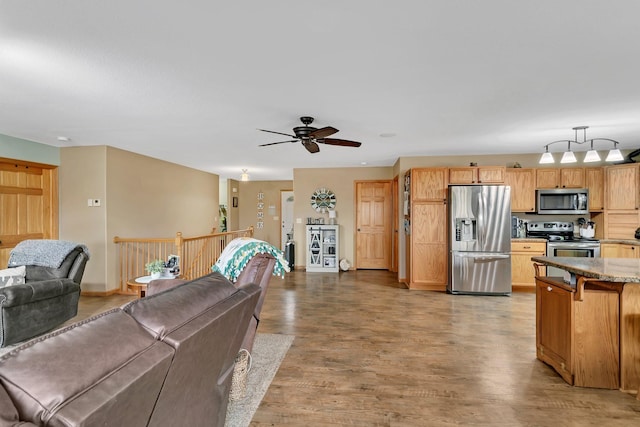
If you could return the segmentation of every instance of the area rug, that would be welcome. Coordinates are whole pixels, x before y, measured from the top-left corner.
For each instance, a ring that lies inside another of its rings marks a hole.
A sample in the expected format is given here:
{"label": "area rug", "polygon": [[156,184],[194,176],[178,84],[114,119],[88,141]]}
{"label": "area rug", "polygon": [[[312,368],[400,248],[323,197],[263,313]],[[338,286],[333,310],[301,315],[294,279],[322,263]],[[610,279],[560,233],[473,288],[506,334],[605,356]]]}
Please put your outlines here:
{"label": "area rug", "polygon": [[252,366],[247,377],[246,393],[244,398],[229,402],[226,419],[225,427],[248,427],[252,418],[271,383],[280,365],[294,340],[294,336],[277,334],[262,334],[258,333],[255,338],[252,355]]}

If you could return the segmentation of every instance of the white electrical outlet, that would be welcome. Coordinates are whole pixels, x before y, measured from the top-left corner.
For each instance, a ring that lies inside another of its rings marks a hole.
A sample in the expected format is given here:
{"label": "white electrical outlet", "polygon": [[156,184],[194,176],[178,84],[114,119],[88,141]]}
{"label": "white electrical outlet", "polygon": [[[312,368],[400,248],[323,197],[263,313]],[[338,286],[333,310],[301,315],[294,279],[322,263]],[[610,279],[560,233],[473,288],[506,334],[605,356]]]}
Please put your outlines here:
{"label": "white electrical outlet", "polygon": [[87,199],[87,205],[88,207],[92,207],[93,205],[93,199]]}

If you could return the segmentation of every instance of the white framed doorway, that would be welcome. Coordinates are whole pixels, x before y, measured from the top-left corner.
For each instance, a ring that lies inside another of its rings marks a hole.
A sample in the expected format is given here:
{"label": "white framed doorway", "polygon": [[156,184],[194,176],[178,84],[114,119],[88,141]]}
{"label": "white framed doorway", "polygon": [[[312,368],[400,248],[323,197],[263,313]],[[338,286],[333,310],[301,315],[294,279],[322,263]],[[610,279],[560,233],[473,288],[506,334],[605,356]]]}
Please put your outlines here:
{"label": "white framed doorway", "polygon": [[281,249],[285,251],[285,246],[288,240],[288,234],[290,234],[293,239],[294,225],[294,192],[291,190],[281,190],[281,210],[280,208],[281,216]]}

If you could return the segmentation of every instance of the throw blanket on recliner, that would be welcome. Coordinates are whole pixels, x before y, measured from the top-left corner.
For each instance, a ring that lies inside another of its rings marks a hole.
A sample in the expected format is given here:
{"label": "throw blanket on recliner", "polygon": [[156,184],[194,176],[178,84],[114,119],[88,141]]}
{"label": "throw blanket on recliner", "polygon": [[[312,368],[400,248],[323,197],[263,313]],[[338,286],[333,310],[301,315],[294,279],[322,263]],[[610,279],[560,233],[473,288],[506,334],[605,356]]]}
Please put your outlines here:
{"label": "throw blanket on recliner", "polygon": [[37,240],[25,240],[21,242],[11,251],[8,263],[9,267],[25,265],[30,265],[57,268],[61,265],[69,253],[79,247],[89,256],[88,248],[84,245],[68,241],[56,240],[39,239]]}
{"label": "throw blanket on recliner", "polygon": [[276,260],[273,272],[273,275],[284,276],[284,273],[290,271],[287,260],[285,260],[282,252],[270,244],[266,242],[252,238],[246,238],[237,238],[228,243],[216,262],[212,267],[212,271],[221,273],[231,281],[235,282],[244,268],[254,255],[261,253],[266,253],[273,256]]}

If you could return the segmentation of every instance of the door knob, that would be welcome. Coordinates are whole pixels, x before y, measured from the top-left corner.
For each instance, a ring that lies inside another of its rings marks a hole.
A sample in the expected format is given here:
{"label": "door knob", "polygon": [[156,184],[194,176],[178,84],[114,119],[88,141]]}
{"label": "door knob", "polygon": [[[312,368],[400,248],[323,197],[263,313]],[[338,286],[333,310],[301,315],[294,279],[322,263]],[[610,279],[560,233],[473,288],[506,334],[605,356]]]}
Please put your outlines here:
{"label": "door knob", "polygon": [[550,286],[548,286],[547,289],[547,291],[551,292],[552,291],[552,287]]}

